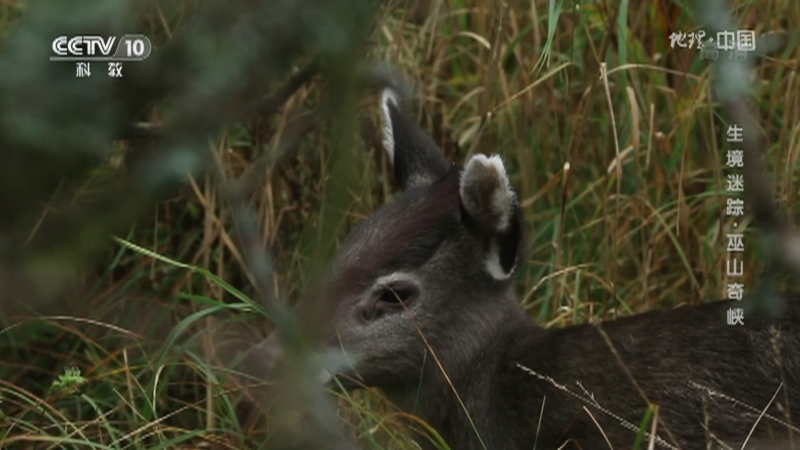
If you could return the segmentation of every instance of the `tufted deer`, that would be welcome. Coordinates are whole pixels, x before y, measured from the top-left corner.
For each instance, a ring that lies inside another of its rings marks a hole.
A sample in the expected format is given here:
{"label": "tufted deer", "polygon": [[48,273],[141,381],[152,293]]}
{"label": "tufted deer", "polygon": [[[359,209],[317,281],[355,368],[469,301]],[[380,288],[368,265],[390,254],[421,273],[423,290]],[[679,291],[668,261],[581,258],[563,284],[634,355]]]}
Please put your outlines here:
{"label": "tufted deer", "polygon": [[[392,89],[383,91],[381,108],[385,125],[383,143],[402,193],[358,225],[346,239],[333,263],[327,291],[337,306],[324,346],[344,350],[352,366],[336,376],[347,390],[364,386],[381,388],[392,402],[430,423],[453,449],[631,449],[650,404],[658,406],[655,425],[646,428],[644,449],[651,438],[659,449],[743,448],[748,439],[788,439],[800,422],[800,301],[786,298],[781,318],[746,316],[744,326],[726,325],[726,312],[736,301],[723,301],[643,314],[598,324],[544,330],[522,308],[512,288],[512,278],[523,256],[523,225],[521,209],[499,156],[474,155],[461,170],[448,162],[430,137],[402,110]],[[274,335],[261,348],[278,346]],[[800,434],[791,437],[800,449]]]}

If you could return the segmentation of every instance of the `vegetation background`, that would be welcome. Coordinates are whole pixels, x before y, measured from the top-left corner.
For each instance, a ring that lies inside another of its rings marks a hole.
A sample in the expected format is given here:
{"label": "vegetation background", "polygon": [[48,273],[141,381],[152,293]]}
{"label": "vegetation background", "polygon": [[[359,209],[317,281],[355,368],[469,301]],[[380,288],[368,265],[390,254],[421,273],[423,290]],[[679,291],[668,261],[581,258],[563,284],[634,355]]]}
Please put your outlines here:
{"label": "vegetation background", "polygon": [[[429,0],[387,3],[375,8],[350,4],[325,10],[324,2],[306,2],[308,16],[296,15],[286,2],[210,2],[210,6],[186,0],[147,1],[125,10],[129,15],[117,22],[112,1],[61,3],[35,7],[24,0],[0,1],[0,33],[3,37],[0,84],[0,148],[3,152],[0,211],[0,448],[240,448],[261,442],[237,418],[238,391],[225,381],[226,365],[273,328],[259,302],[249,250],[268,249],[273,265],[263,285],[288,304],[313,285],[314,276],[348,229],[393,196],[392,173],[382,152],[375,89],[358,90],[354,68],[389,62],[414,81],[413,114],[453,161],[462,162],[470,152],[499,153],[506,162],[524,210],[529,241],[526,263],[517,280],[522,303],[544,326],[555,327],[726,297],[726,232],[745,230],[744,289],[753,290],[764,269],[762,242],[747,219],[725,216],[726,188],[726,128],[710,88],[710,65],[696,49],[670,47],[670,33],[698,31],[693,5],[681,1]],[[758,32],[753,98],[766,141],[767,163],[781,213],[796,222],[800,149],[797,33],[790,26],[800,20],[800,3],[790,0],[732,1],[739,28]],[[112,31],[129,25],[151,37],[155,62],[121,80],[109,80],[95,67],[93,94],[75,83],[73,66],[32,60],[44,54],[26,31],[48,30],[43,46],[59,27],[79,30],[88,23]],[[348,434],[368,448],[417,448],[410,442],[434,431],[385,405],[377,392],[339,398],[339,417],[353,425]],[[247,241],[236,207],[251,207],[260,242]],[[134,119],[151,123],[178,123],[161,137],[157,129],[137,129],[144,138],[118,125]],[[250,181],[240,206],[224,184],[243,177]],[[261,28],[241,18],[255,10],[274,18]],[[243,33],[235,40],[199,32],[216,28]],[[262,97],[274,93],[256,108],[239,100]],[[255,45],[271,33],[284,33],[265,46]],[[68,106],[76,100],[96,107],[91,110]],[[188,141],[201,153],[180,153]],[[175,151],[159,153],[159,138]],[[228,26],[241,20],[256,31]],[[77,19],[76,4],[86,9],[86,18]],[[272,60],[256,58],[269,46]],[[783,278],[778,287],[797,288]],[[227,85],[232,78],[249,84]]]}

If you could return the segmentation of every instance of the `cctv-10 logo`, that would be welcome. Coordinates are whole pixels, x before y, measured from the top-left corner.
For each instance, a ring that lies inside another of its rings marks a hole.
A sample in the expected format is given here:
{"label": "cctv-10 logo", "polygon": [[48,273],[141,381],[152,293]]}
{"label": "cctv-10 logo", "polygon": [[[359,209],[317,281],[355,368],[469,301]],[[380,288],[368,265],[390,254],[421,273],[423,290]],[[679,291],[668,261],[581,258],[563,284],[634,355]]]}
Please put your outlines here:
{"label": "cctv-10 logo", "polygon": [[66,36],[59,36],[52,42],[52,49],[54,54],[60,56],[70,56],[85,57],[104,56],[108,57],[112,56],[112,52],[116,37],[112,36],[105,38],[98,36],[77,36],[70,38]]}
{"label": "cctv-10 logo", "polygon": [[151,41],[145,35],[127,34],[120,38],[115,51],[116,36],[109,36],[105,37],[96,35],[72,36],[57,36],[52,43],[52,51],[54,55],[50,57],[50,61],[103,60],[140,61],[148,57],[152,49]]}

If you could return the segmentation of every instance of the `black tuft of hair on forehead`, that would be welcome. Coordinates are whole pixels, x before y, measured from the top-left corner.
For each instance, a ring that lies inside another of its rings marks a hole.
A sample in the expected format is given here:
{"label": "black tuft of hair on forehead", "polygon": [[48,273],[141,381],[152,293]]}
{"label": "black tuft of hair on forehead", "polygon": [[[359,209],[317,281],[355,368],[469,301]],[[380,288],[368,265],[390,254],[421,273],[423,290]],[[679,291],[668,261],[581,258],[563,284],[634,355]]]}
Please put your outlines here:
{"label": "black tuft of hair on forehead", "polygon": [[339,289],[351,290],[360,288],[371,281],[379,273],[420,267],[432,257],[441,244],[454,234],[459,224],[459,215],[458,171],[455,165],[437,180],[430,184],[411,188],[381,210],[364,221],[348,236],[348,240],[363,240],[369,243],[368,247],[357,250],[357,254],[349,255],[349,260],[342,262],[348,266],[338,279]]}

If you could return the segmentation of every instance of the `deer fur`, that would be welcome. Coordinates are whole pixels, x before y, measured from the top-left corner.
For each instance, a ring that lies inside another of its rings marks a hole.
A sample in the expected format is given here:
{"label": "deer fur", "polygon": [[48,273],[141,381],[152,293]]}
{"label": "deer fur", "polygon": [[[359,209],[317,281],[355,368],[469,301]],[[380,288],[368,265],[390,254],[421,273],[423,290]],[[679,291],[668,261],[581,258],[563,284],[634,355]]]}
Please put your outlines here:
{"label": "deer fur", "polygon": [[[534,322],[522,307],[513,289],[513,276],[524,254],[522,212],[500,156],[474,155],[461,169],[448,162],[430,136],[402,110],[396,93],[387,89],[380,98],[384,123],[383,144],[402,192],[356,227],[343,244],[332,265],[328,292],[337,304],[324,347],[344,350],[351,367],[335,374],[345,388],[378,387],[399,407],[420,417],[438,431],[452,449],[520,450],[525,449],[631,449],[649,405],[657,405],[656,427],[647,427],[644,448],[652,438],[657,449],[741,448],[752,431],[752,440],[789,439],[789,423],[800,425],[800,300],[786,296],[780,317],[746,315],[743,326],[726,325],[726,311],[743,303],[730,300],[641,314],[598,324],[546,329]],[[435,448],[424,438],[418,439],[423,448]],[[792,438],[800,449],[800,434]]]}

